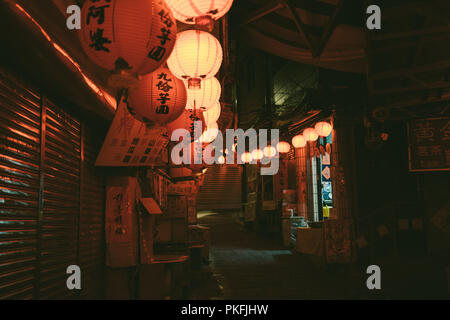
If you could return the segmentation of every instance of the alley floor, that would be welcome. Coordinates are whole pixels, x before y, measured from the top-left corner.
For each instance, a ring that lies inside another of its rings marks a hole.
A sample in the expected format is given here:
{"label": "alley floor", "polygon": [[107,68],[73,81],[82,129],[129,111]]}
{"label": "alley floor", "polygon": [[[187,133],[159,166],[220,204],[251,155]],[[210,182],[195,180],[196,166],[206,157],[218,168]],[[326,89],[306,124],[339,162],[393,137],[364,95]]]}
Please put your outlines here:
{"label": "alley floor", "polygon": [[366,284],[367,275],[362,267],[353,266],[345,269],[331,269],[322,263],[311,258],[294,252],[283,247],[280,240],[272,237],[245,230],[242,226],[233,222],[231,214],[209,214],[199,218],[199,224],[210,227],[211,233],[210,263],[195,274],[192,283],[189,299],[230,299],[239,300],[254,299],[258,300],[277,299],[290,300],[295,299],[359,299],[448,298],[447,285],[443,270],[437,269],[437,274],[432,270],[425,270],[429,274],[433,273],[432,282],[423,273],[423,268],[411,265],[409,270],[403,270],[400,264],[394,271],[386,272],[382,282],[391,284],[385,285],[386,289],[378,291],[371,291],[367,289]]}

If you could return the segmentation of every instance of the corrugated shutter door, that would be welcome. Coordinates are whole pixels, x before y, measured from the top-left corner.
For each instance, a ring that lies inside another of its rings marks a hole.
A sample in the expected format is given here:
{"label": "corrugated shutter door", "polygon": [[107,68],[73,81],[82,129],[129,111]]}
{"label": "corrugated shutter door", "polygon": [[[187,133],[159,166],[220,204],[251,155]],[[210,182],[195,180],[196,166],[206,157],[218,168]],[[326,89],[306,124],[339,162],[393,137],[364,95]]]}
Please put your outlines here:
{"label": "corrugated shutter door", "polygon": [[40,153],[40,122],[41,114],[40,99],[38,95],[14,83],[0,73],[0,299],[28,299],[33,298],[34,292],[37,261],[37,236],[38,204]]}
{"label": "corrugated shutter door", "polygon": [[40,281],[40,299],[67,298],[75,298],[76,290],[68,290],[66,284],[67,277],[66,270],[68,266],[77,264],[78,221],[80,197],[80,159],[81,127],[80,122],[61,109],[46,101],[45,138],[45,158],[43,167],[44,175],[44,201],[41,236]]}
{"label": "corrugated shutter door", "polygon": [[81,298],[86,299],[97,299],[102,297],[105,271],[105,251],[104,228],[105,179],[101,172],[94,166],[97,154],[101,146],[101,141],[102,135],[85,127],[83,129],[83,144],[84,156],[82,170],[81,206],[79,230],[80,235],[79,242],[79,264],[82,274],[82,283]]}

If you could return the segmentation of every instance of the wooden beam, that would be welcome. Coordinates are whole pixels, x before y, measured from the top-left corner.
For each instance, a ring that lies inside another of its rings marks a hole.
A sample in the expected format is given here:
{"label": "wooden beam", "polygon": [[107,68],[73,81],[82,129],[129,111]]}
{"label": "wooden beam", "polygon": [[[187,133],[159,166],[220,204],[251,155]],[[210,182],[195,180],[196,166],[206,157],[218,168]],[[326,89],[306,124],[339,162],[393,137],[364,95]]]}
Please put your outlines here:
{"label": "wooden beam", "polygon": [[277,0],[278,3],[281,4],[287,8],[291,15],[292,19],[295,24],[297,28],[299,33],[302,34],[307,41],[307,43],[313,54],[314,55],[315,50],[316,52],[315,46],[310,36],[306,31],[305,26],[292,3],[292,0]]}
{"label": "wooden beam", "polygon": [[372,75],[372,80],[379,80],[383,79],[399,77],[403,76],[414,75],[414,74],[424,72],[450,68],[450,60],[446,60],[431,64],[418,66],[412,68],[410,67],[396,69],[383,72],[376,74]]}
{"label": "wooden beam", "polygon": [[245,25],[257,20],[273,12],[284,7],[281,3],[277,2],[273,2],[275,3],[270,3],[259,9],[253,12],[247,16],[242,20],[241,25]]}
{"label": "wooden beam", "polygon": [[332,33],[336,26],[337,22],[337,18],[339,14],[340,13],[345,0],[340,0],[337,5],[331,17],[330,17],[324,32],[319,42],[319,45],[316,52],[313,52],[313,56],[319,57],[322,53],[326,46],[332,34]]}

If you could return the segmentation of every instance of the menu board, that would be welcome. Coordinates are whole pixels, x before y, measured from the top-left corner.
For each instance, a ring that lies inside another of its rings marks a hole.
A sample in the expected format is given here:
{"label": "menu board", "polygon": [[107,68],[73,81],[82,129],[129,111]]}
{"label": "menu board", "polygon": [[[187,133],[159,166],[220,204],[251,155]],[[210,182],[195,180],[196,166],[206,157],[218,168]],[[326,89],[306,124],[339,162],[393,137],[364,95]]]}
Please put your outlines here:
{"label": "menu board", "polygon": [[164,127],[149,127],[145,124],[135,119],[128,111],[123,99],[119,105],[105,140],[96,161],[96,166],[148,166],[160,163],[162,161],[162,152],[166,147],[169,141],[167,134],[167,129]]}
{"label": "menu board", "polygon": [[409,143],[409,165],[410,171],[445,171],[450,170],[450,118],[444,118],[416,119],[410,121],[408,125]]}

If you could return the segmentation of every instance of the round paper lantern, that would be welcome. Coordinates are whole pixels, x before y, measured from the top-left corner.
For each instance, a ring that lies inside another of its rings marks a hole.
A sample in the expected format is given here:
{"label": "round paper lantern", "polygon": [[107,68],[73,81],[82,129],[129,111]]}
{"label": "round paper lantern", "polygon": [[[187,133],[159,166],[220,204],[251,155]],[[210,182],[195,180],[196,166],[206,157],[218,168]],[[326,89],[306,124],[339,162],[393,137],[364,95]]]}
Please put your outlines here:
{"label": "round paper lantern", "polygon": [[241,157],[242,162],[246,163],[250,163],[253,159],[252,154],[248,152],[246,152],[242,154]]}
{"label": "round paper lantern", "polygon": [[331,133],[332,131],[332,127],[330,123],[326,122],[318,122],[315,126],[314,130],[318,135],[324,137],[328,137]]}
{"label": "round paper lantern", "polygon": [[205,143],[209,143],[213,142],[216,138],[219,132],[218,125],[217,123],[211,123],[213,124],[208,124],[206,130],[202,135],[199,140],[200,142]]}
{"label": "round paper lantern", "polygon": [[307,140],[302,136],[304,135],[298,135],[294,137],[293,136],[292,142],[292,146],[293,144],[294,148],[301,148],[306,146]]}
{"label": "round paper lantern", "polygon": [[282,141],[277,144],[277,149],[279,153],[287,153],[289,152],[291,147],[289,143],[287,142]]}
{"label": "round paper lantern", "polygon": [[198,19],[205,17],[209,17],[214,20],[217,20],[226,14],[230,9],[234,0],[198,0],[194,1],[180,0],[166,0],[167,5],[171,8],[174,14],[175,18],[181,22],[188,24],[193,24],[197,23]]}
{"label": "round paper lantern", "polygon": [[256,149],[252,151],[251,155],[252,159],[259,160],[263,158],[264,156],[264,152],[259,149]]}
{"label": "round paper lantern", "polygon": [[211,78],[206,80],[201,81],[201,88],[191,88],[190,90],[188,84],[187,86],[188,100],[186,105],[186,109],[195,109],[208,110],[214,106],[219,100],[221,95],[221,85],[219,81],[215,76]]}
{"label": "round paper lantern", "polygon": [[183,113],[185,104],[187,99],[186,89],[182,81],[173,76],[169,69],[165,68],[160,68],[154,72],[143,77],[138,83],[136,87],[132,87],[128,91],[127,105],[130,112],[136,119],[150,125],[157,124],[164,125],[177,119]]}
{"label": "round paper lantern", "polygon": [[220,102],[216,102],[213,106],[213,107],[203,113],[204,119],[205,119],[205,123],[208,125],[208,124],[217,122],[220,117],[221,111],[221,106]]}
{"label": "round paper lantern", "polygon": [[304,138],[308,141],[316,141],[318,139],[318,135],[314,129],[312,128],[308,128],[304,130],[303,133]]}
{"label": "round paper lantern", "polygon": [[92,61],[101,67],[110,70],[127,70],[142,75],[150,73],[162,66],[169,57],[175,45],[177,30],[176,21],[171,11],[164,1],[159,0],[86,0],[81,11],[81,29],[78,34],[83,49]]}
{"label": "round paper lantern", "polygon": [[193,141],[192,137],[194,136],[194,127],[195,121],[200,121],[202,126],[202,134],[206,129],[206,125],[204,121],[203,115],[200,113],[195,114],[190,110],[184,110],[184,112],[174,121],[166,125],[167,131],[168,129],[169,139],[171,138],[173,132],[178,129],[183,129],[187,131],[190,139]]}
{"label": "round paper lantern", "polygon": [[188,30],[177,34],[177,39],[176,44],[171,55],[167,61],[168,66],[172,73],[180,79],[187,80],[189,88],[194,89],[194,88],[201,89],[201,80],[205,80],[211,78],[216,75],[219,70],[222,63],[223,53],[221,45],[217,39],[208,32],[197,30]]}
{"label": "round paper lantern", "polygon": [[277,149],[274,147],[270,146],[266,146],[263,150],[264,155],[269,158],[275,157],[277,153]]}

